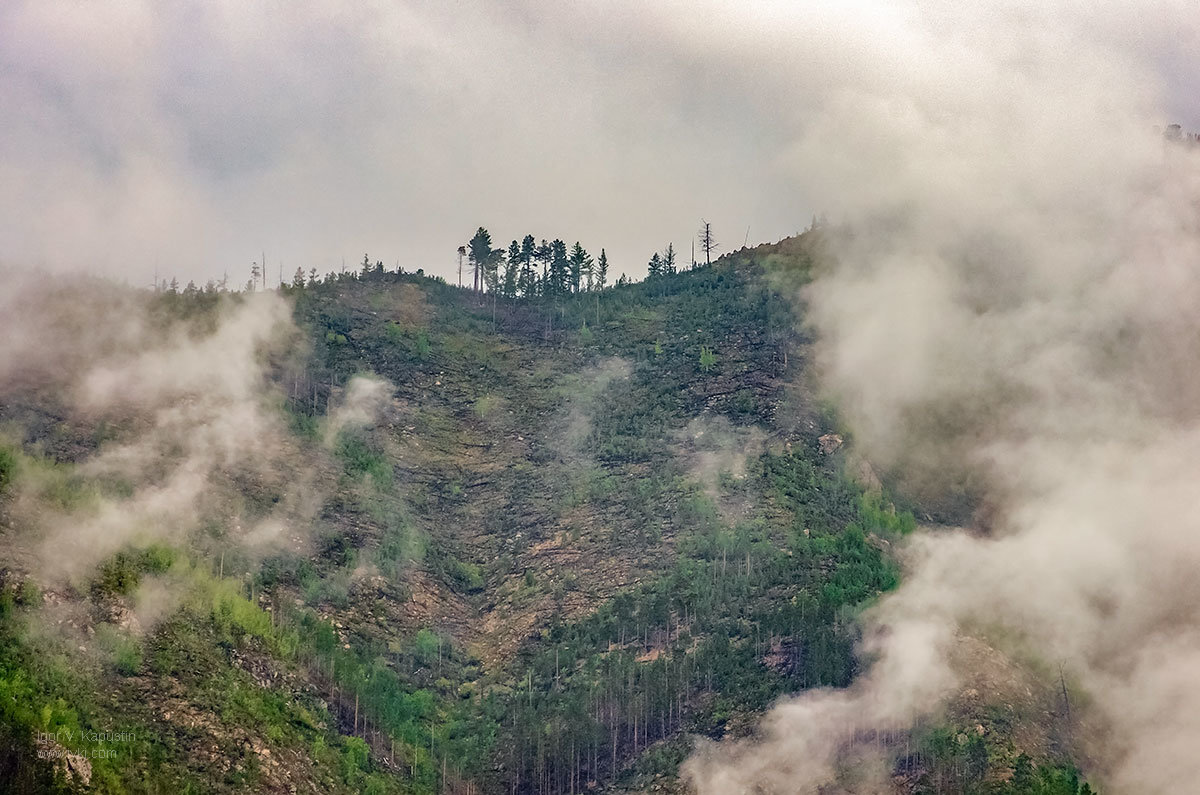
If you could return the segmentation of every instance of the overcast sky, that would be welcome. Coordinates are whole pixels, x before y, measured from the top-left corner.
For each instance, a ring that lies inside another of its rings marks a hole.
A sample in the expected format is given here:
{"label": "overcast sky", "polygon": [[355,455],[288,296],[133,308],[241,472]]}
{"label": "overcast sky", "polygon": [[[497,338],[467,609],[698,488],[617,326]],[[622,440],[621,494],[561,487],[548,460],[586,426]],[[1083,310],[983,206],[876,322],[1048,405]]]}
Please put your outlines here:
{"label": "overcast sky", "polygon": [[[226,272],[240,284],[264,249],[270,273],[355,266],[364,256],[454,278],[455,250],[482,224],[500,246],[527,233],[608,250],[613,274],[643,275],[649,255],[672,241],[685,259],[702,218],[710,219],[723,250],[796,233],[824,208],[818,187],[807,184],[794,144],[846,74],[939,69],[938,63],[911,64],[913,35],[953,36],[1002,14],[1011,36],[1013,15],[1028,15],[1029,29],[1056,24],[1056,11],[1022,0],[962,12],[951,2],[575,2],[326,2],[3,0],[0,4],[0,264],[100,272],[148,285],[154,273],[202,282]],[[1114,54],[1147,66],[1148,126],[1175,120],[1199,129],[1195,9],[1185,2],[1100,3],[1060,12],[1085,19],[1087,35],[1111,38]]]}

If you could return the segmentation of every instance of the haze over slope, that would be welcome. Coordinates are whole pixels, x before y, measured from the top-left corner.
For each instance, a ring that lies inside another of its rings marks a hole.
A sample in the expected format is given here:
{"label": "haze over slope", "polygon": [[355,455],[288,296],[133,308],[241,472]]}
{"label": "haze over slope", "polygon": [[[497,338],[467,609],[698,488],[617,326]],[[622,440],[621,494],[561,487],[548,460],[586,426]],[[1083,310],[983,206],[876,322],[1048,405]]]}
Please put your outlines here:
{"label": "haze over slope", "polygon": [[[1117,793],[1188,792],[1199,778],[1200,694],[1193,685],[1200,655],[1195,572],[1200,564],[1200,504],[1196,499],[1200,382],[1194,373],[1200,350],[1200,158],[1194,150],[1167,144],[1151,125],[1165,116],[1162,67],[1143,47],[1174,25],[1194,42],[1200,23],[1176,4],[1105,4],[1076,12],[1029,3],[974,6],[911,3],[896,11],[894,36],[864,40],[847,18],[826,33],[845,48],[857,43],[855,69],[835,71],[794,154],[841,224],[827,262],[808,292],[824,379],[867,453],[931,495],[970,483],[987,507],[987,532],[921,533],[906,549],[908,573],[900,589],[870,612],[864,649],[875,661],[868,675],[848,691],[816,692],[781,705],[767,718],[761,743],[709,750],[691,762],[692,779],[702,793],[816,792],[863,731],[904,729],[935,712],[967,674],[951,663],[957,635],[978,632],[1010,651],[1065,670],[1092,702],[1077,741]],[[878,792],[892,764],[884,750],[875,777],[845,786],[855,792]]]}
{"label": "haze over slope", "polygon": [[[15,792],[135,790],[465,792],[561,795],[590,781],[616,790],[673,771],[692,734],[736,730],[778,696],[812,685],[847,685],[855,673],[848,610],[895,584],[895,568],[878,539],[899,537],[913,522],[840,475],[839,459],[816,444],[829,423],[795,382],[808,360],[790,308],[750,253],[712,265],[618,287],[496,298],[416,274],[369,268],[270,292],[141,291],[96,280],[36,279],[5,297],[4,331],[19,343],[0,358],[0,743],[0,777]],[[803,241],[791,241],[798,265],[808,262]]]}
{"label": "haze over slope", "polygon": [[[0,7],[0,105],[22,110],[0,129],[0,264],[89,269],[127,277],[244,275],[265,246],[267,274],[303,272],[272,295],[33,281],[0,300],[0,778],[29,793],[87,782],[99,789],[566,793],[672,774],[690,735],[733,738],[780,695],[827,687],[778,706],[755,741],[706,747],[687,767],[701,795],[932,789],[1014,791],[1019,756],[1078,791],[1072,760],[1116,793],[1174,793],[1195,788],[1200,640],[1195,442],[1200,441],[1200,226],[1198,152],[1166,143],[1155,127],[1177,120],[1196,127],[1185,66],[1200,59],[1200,23],[1187,2],[1105,3],[1073,10],[1031,2],[671,3],[654,6],[369,4],[350,12],[320,0],[272,16],[231,3],[92,6],[49,1]],[[564,259],[504,298],[458,289],[412,270],[449,273],[460,238],[484,221],[503,239],[548,227],[613,252],[613,277],[708,216],[733,250],[745,215],[772,237],[802,227],[816,209],[827,217],[808,235],[694,270],[612,287],[567,283]],[[928,739],[985,659],[1006,656],[1013,670],[1061,685],[1066,715],[1022,714],[1029,703],[988,704],[1000,723],[1066,727],[1043,746],[987,727]],[[810,351],[852,444],[937,519],[974,517],[972,528],[920,533],[874,477],[849,478],[834,413],[812,399]],[[84,769],[82,730],[128,728],[137,741]],[[364,268],[316,279],[366,247]],[[851,654],[865,603],[863,655]],[[983,761],[959,776],[959,750]]]}

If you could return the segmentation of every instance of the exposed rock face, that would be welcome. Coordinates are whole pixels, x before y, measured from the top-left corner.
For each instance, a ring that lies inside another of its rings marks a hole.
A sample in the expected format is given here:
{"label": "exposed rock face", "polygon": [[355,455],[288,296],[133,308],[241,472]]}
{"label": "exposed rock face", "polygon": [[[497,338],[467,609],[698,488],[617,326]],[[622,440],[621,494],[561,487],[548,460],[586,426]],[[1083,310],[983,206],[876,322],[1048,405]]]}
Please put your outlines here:
{"label": "exposed rock face", "polygon": [[83,787],[89,786],[92,776],[92,767],[89,760],[85,756],[74,753],[57,742],[52,735],[48,736],[43,735],[38,738],[37,745],[39,758],[51,760],[68,781],[80,783]]}
{"label": "exposed rock face", "polygon": [[837,451],[843,444],[843,439],[840,435],[832,433],[827,433],[818,438],[818,444],[822,453],[828,455]]}

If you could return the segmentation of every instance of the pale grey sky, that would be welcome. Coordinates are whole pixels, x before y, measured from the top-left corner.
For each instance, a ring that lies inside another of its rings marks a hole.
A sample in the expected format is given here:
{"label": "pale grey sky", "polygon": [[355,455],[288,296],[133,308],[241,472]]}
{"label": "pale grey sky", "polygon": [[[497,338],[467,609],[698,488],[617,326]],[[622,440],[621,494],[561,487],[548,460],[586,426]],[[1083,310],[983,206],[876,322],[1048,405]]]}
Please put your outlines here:
{"label": "pale grey sky", "polygon": [[[912,63],[912,31],[953,38],[963,26],[989,25],[989,12],[959,10],[950,2],[593,2],[329,2],[6,0],[0,14],[0,263],[47,269],[91,270],[148,285],[153,273],[201,282],[225,271],[239,284],[265,249],[269,271],[355,266],[363,255],[454,278],[455,249],[483,224],[499,246],[526,233],[608,251],[614,274],[642,275],[649,255],[672,241],[685,258],[702,217],[712,221],[723,250],[780,237],[801,230],[824,203],[793,154],[796,142],[848,74],[872,75],[893,61],[896,70],[937,70],[938,63]],[[1153,15],[1129,2],[1092,5],[1066,16],[1086,17],[1090,35],[1112,37],[1114,54],[1153,65],[1147,89],[1163,112],[1148,125],[1177,118],[1195,128],[1196,38],[1187,32],[1188,4],[1154,3]],[[1030,1],[995,5],[1000,15],[1028,13],[1031,32],[1057,19]]]}

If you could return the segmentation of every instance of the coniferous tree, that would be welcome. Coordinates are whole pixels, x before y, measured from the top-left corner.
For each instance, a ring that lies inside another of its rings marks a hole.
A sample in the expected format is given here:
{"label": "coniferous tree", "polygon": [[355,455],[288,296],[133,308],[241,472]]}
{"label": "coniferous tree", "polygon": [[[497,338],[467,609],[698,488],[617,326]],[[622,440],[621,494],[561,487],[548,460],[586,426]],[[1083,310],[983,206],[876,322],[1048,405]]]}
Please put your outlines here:
{"label": "coniferous tree", "polygon": [[1019,793],[1032,792],[1035,782],[1032,762],[1028,754],[1022,753],[1016,760],[1009,783],[1012,790]]}
{"label": "coniferous tree", "polygon": [[662,261],[659,253],[655,251],[648,264],[648,278],[654,278],[660,276],[663,271]]}
{"label": "coniferous tree", "polygon": [[486,289],[492,296],[492,324],[494,333],[496,326],[496,313],[497,297],[501,288],[501,282],[499,274],[500,263],[505,259],[504,250],[499,248],[490,250],[483,264],[483,276]]}
{"label": "coniferous tree", "polygon": [[664,253],[662,260],[662,265],[663,273],[668,275],[676,273],[676,255],[672,243],[669,243]]}
{"label": "coniferous tree", "polygon": [[542,265],[541,284],[541,292],[544,294],[552,294],[553,290],[550,284],[550,267],[553,257],[553,250],[551,245],[543,238],[541,242],[536,248],[535,259]]}
{"label": "coniferous tree", "polygon": [[503,249],[493,249],[489,254],[486,260],[483,264],[483,275],[484,285],[487,291],[493,294],[499,292],[501,285],[499,270],[499,266],[504,259],[504,253]]}
{"label": "coniferous tree", "polygon": [[298,266],[294,275],[293,282],[293,286],[299,288],[303,288],[306,282],[305,275],[302,267]]}
{"label": "coniferous tree", "polygon": [[520,244],[514,239],[511,243],[508,252],[503,283],[503,295],[507,298],[514,298],[517,294],[518,270],[522,267],[521,250]]}
{"label": "coniferous tree", "polygon": [[569,255],[570,271],[570,288],[572,292],[579,292],[583,289],[585,274],[587,274],[587,281],[590,287],[590,273],[592,266],[592,258],[577,240]]}
{"label": "coniferous tree", "polygon": [[581,266],[583,282],[586,290],[591,292],[594,288],[595,274],[595,263],[591,255],[585,253],[584,261]]}
{"label": "coniferous tree", "polygon": [[533,235],[526,235],[522,241],[520,254],[522,264],[519,282],[519,287],[522,297],[532,297],[536,291],[536,274],[533,265],[537,249]]}
{"label": "coniferous tree", "polygon": [[597,274],[596,283],[599,290],[605,289],[607,280],[608,262],[605,250],[602,248],[598,259],[596,268]]}
{"label": "coniferous tree", "polygon": [[565,243],[561,239],[556,239],[550,245],[550,264],[548,280],[548,292],[553,295],[560,295],[566,293],[569,287],[569,275],[570,263]]}
{"label": "coniferous tree", "polygon": [[473,289],[478,292],[481,288],[481,280],[485,275],[485,271],[493,257],[492,243],[489,231],[480,226],[468,244],[470,261],[473,267],[474,275],[474,284]]}
{"label": "coniferous tree", "polygon": [[581,272],[581,261],[576,257],[574,247],[568,255],[567,284],[565,292],[578,292],[580,288]]}

